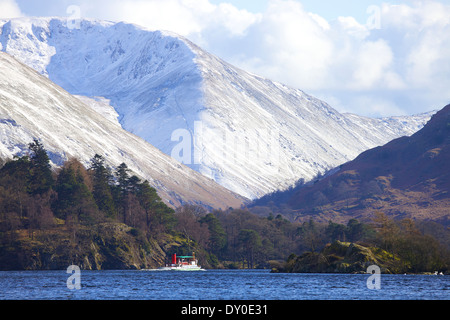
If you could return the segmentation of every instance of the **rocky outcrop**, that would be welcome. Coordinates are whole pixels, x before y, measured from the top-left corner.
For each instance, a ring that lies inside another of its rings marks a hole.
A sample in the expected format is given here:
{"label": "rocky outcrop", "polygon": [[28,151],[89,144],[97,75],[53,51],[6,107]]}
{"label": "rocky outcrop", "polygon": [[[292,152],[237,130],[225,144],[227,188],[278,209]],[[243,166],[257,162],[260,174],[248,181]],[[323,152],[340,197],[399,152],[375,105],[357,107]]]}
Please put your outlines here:
{"label": "rocky outcrop", "polygon": [[280,268],[273,271],[292,273],[366,273],[368,267],[372,265],[376,265],[381,268],[381,273],[397,273],[402,272],[402,263],[397,257],[379,248],[367,247],[353,243],[337,241],[329,244],[319,253],[309,252],[299,256],[291,255],[286,263]]}
{"label": "rocky outcrop", "polygon": [[169,246],[170,239],[157,242],[142,235],[138,230],[121,223],[103,223],[94,227],[75,230],[65,227],[61,227],[55,230],[37,233],[32,236],[19,236],[8,243],[0,244],[0,270],[57,270],[64,269],[71,265],[77,265],[84,270],[139,269],[155,268],[164,265],[166,255],[162,247],[166,242]]}

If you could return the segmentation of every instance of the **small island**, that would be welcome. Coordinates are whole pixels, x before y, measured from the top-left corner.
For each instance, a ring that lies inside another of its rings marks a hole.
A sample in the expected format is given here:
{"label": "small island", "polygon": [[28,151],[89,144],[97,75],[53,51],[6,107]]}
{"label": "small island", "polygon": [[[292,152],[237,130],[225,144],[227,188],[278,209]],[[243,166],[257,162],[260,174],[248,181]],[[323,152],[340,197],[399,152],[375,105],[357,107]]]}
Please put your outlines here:
{"label": "small island", "polygon": [[276,268],[271,271],[275,272],[298,273],[366,273],[367,268],[372,265],[376,265],[380,267],[383,273],[397,273],[401,271],[401,262],[399,258],[381,249],[373,247],[366,247],[355,243],[336,241],[331,244],[326,245],[321,252],[307,252],[299,256],[291,255],[286,262],[280,269]]}
{"label": "small island", "polygon": [[299,256],[292,254],[284,264],[274,265],[272,269],[272,273],[346,273],[361,274],[366,273],[368,268],[373,265],[378,266],[383,274],[403,274],[415,269],[410,262],[394,254],[380,248],[372,246],[364,246],[359,244],[348,242],[335,241],[334,243],[328,244],[319,252],[307,252]]}

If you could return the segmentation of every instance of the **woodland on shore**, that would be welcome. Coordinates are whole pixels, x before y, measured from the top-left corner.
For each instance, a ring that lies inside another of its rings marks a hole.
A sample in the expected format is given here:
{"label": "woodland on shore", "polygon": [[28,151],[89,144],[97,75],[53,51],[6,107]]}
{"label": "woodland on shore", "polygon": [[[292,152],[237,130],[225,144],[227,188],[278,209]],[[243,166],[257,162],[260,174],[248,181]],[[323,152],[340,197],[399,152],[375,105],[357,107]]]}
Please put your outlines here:
{"label": "woodland on shore", "polygon": [[[253,213],[246,209],[208,210],[198,205],[187,205],[174,209],[166,205],[153,187],[133,174],[124,162],[115,168],[108,167],[103,156],[95,154],[86,168],[78,159],[70,159],[57,169],[52,168],[45,147],[36,139],[29,147],[29,154],[0,162],[0,270],[20,270],[63,269],[72,264],[76,264],[85,269],[133,269],[156,268],[163,265],[171,253],[188,254],[195,252],[202,266],[208,268],[272,268],[286,272],[307,272],[317,266],[327,272],[360,272],[349,265],[342,247],[352,246],[353,253],[347,253],[355,260],[355,248],[368,247],[380,257],[387,261],[390,273],[448,271],[450,263],[450,241],[448,228],[432,221],[394,220],[381,212],[376,213],[372,222],[366,224],[352,218],[345,224],[313,221],[294,222],[267,207],[264,215]],[[319,263],[325,256],[327,264]],[[359,263],[360,269],[367,264]],[[360,255],[361,260],[368,256]],[[335,262],[339,262],[340,270]]]}

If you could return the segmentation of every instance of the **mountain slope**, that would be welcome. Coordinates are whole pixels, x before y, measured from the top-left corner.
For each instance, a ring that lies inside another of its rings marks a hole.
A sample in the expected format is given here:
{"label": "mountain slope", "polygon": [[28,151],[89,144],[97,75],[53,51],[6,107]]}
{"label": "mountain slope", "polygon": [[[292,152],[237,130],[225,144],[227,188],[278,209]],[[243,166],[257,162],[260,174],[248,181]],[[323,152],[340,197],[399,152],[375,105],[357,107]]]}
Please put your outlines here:
{"label": "mountain slope", "polygon": [[394,140],[383,146],[366,151],[353,160],[341,166],[338,171],[309,186],[304,186],[285,195],[286,203],[293,211],[289,214],[299,220],[306,220],[312,217],[319,220],[326,221],[332,220],[345,222],[352,218],[364,220],[369,220],[377,210],[396,218],[407,218],[433,220],[449,225],[450,219],[450,104],[436,114],[425,127],[410,137],[404,137]]}
{"label": "mountain slope", "polygon": [[168,203],[175,206],[185,203],[197,203],[213,208],[227,208],[231,206],[239,207],[244,199],[174,160],[140,138],[124,130],[120,126],[89,107],[43,76],[4,53],[0,51],[0,157],[5,158],[23,152],[34,138],[39,138],[49,151],[52,162],[59,165],[70,157],[76,157],[86,164],[97,153],[104,155],[113,167],[125,162],[134,173],[147,180],[157,189],[161,197]]}
{"label": "mountain slope", "polygon": [[166,32],[152,32],[130,24],[88,20],[81,21],[79,29],[67,28],[67,20],[56,18],[24,18],[0,21],[0,38],[1,50],[6,51],[73,94],[84,96],[106,98],[118,113],[119,121],[123,128],[143,138],[159,149],[229,189],[249,198],[255,198],[272,191],[288,187],[300,178],[309,180],[319,172],[329,169],[354,158],[363,151],[401,136],[414,134],[430,119],[430,113],[405,119],[370,119],[353,115],[341,114],[325,103],[298,90],[245,72],[206,52],[185,38]]}

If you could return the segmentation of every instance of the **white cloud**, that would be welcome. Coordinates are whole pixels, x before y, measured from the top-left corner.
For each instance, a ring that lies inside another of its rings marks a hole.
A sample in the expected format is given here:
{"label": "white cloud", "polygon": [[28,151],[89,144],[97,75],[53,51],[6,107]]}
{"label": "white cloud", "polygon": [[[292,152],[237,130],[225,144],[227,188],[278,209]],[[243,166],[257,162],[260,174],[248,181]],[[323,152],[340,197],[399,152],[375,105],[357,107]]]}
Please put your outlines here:
{"label": "white cloud", "polygon": [[197,16],[203,14],[209,9],[201,4],[209,2],[204,0],[199,4],[198,11],[195,11],[193,6],[192,1],[172,0],[155,0],[151,1],[135,0],[100,0],[93,3],[90,1],[84,1],[82,5],[82,15],[92,17],[117,21],[124,21],[141,25],[150,29],[168,30],[178,33],[182,35],[201,32],[203,29],[203,23]]}
{"label": "white cloud", "polygon": [[14,0],[0,0],[0,18],[14,18],[23,16],[22,12],[17,4]]}
{"label": "white cloud", "polygon": [[213,4],[208,0],[103,0],[91,1],[83,0],[81,6],[83,10],[83,16],[119,21],[125,21],[137,24],[153,30],[166,30],[174,32],[184,36],[200,37],[206,31],[221,28],[232,36],[236,36],[243,35],[248,26],[252,24],[258,19],[260,15],[251,13],[245,10],[240,10],[228,3],[222,3],[218,5]]}
{"label": "white cloud", "polygon": [[[247,37],[238,43],[237,55],[229,54],[225,57],[244,68],[320,96],[326,96],[337,102],[347,110],[366,115],[383,116],[419,112],[442,107],[449,102],[450,69],[450,6],[432,0],[416,1],[411,5],[393,5],[383,4],[381,10],[380,29],[374,29],[367,25],[360,24],[353,17],[341,17],[330,23],[323,23],[318,16],[306,13],[298,2],[273,0],[259,22],[254,24],[249,30]],[[247,41],[253,44],[252,49],[245,46]]]}
{"label": "white cloud", "polygon": [[358,39],[363,40],[367,37],[370,33],[369,29],[364,25],[361,24],[357,22],[355,18],[351,17],[337,17],[335,24],[334,22],[334,27],[339,29],[342,32]]}
{"label": "white cloud", "polygon": [[352,75],[353,81],[351,86],[357,90],[374,88],[376,86],[383,86],[383,83],[387,75],[386,73],[392,65],[393,59],[393,54],[391,49],[387,43],[381,39],[376,41],[372,41],[362,42],[353,57],[355,70]]}
{"label": "white cloud", "polygon": [[[261,39],[258,44],[258,56],[262,64],[255,66],[257,72],[280,81],[291,83],[302,83],[304,89],[314,88],[321,85],[325,80],[328,69],[332,61],[332,44],[326,33],[329,27],[324,20],[305,12],[298,2],[273,0],[269,2],[268,8],[262,18],[252,29],[248,34],[251,37],[256,37]],[[272,66],[272,72],[267,74],[264,69],[268,66]]]}
{"label": "white cloud", "polygon": [[245,10],[240,10],[228,3],[222,3],[215,9],[215,16],[211,22],[215,24],[223,25],[232,35],[244,36],[246,31],[248,27],[252,25],[261,19],[261,14],[254,14],[249,12]]}

